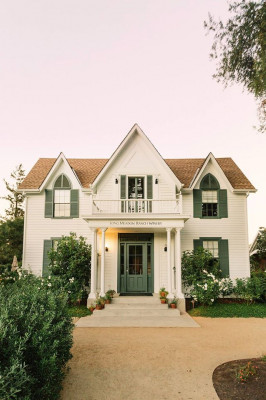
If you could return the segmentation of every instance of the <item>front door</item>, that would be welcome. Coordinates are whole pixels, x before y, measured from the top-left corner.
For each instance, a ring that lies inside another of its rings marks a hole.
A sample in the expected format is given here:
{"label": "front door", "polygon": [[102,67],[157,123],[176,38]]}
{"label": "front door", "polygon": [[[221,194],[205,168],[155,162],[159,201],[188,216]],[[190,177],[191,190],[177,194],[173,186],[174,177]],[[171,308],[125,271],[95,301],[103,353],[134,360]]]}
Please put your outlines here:
{"label": "front door", "polygon": [[135,244],[126,243],[126,266],[125,264],[126,271],[126,292],[147,292],[147,263],[146,248],[145,244],[139,244],[133,243]]}
{"label": "front door", "polygon": [[119,292],[126,293],[142,292],[145,293],[153,293],[153,234],[120,234],[119,242],[118,285]]}

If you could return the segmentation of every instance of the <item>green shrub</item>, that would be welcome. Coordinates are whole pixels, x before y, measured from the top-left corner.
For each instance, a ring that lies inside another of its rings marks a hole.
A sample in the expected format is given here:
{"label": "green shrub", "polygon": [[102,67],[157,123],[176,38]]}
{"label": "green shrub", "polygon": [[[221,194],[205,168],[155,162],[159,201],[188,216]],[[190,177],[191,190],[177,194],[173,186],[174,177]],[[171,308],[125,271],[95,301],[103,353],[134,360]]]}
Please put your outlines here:
{"label": "green shrub", "polygon": [[86,242],[85,238],[81,236],[78,239],[75,233],[71,233],[70,236],[63,236],[58,242],[57,247],[53,249],[49,252],[51,275],[59,277],[61,281],[61,285],[67,293],[69,302],[74,303],[86,296],[87,296],[86,287],[89,283],[90,275],[91,247]]}
{"label": "green shrub", "polygon": [[262,273],[261,275],[256,275],[249,278],[236,279],[236,284],[234,290],[236,297],[243,299],[250,303],[256,301],[256,300],[261,301],[266,301],[266,273]]}
{"label": "green shrub", "polygon": [[217,260],[215,260],[210,252],[202,248],[197,249],[192,251],[184,251],[182,258],[182,281],[185,286],[188,287],[195,284],[195,283],[199,283],[206,278],[205,272],[213,274],[216,278],[221,277],[221,272],[219,268],[219,264]]}
{"label": "green shrub", "polygon": [[61,388],[61,384],[66,371],[66,365],[71,356],[70,350],[72,345],[72,330],[73,326],[67,309],[67,298],[63,292],[54,288],[49,280],[45,280],[29,275],[22,274],[21,278],[12,284],[0,286],[0,305],[1,309],[0,320],[0,396],[1,400],[21,399],[26,400],[36,399],[43,400],[51,400],[58,399]]}

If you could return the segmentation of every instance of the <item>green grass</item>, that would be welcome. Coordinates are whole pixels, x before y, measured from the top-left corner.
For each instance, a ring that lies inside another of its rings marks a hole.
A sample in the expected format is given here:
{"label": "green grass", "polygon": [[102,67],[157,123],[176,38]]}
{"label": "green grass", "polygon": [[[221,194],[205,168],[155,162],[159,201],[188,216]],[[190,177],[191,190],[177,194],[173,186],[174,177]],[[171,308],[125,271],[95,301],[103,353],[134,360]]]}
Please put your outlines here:
{"label": "green grass", "polygon": [[83,317],[89,315],[91,315],[91,313],[87,307],[83,305],[79,305],[81,306],[70,306],[68,310],[69,315],[72,317]]}
{"label": "green grass", "polygon": [[192,316],[197,317],[197,316],[215,318],[248,318],[252,317],[257,318],[266,318],[266,303],[244,304],[246,303],[236,304],[238,303],[220,304],[220,303],[209,306],[200,306],[187,312]]}

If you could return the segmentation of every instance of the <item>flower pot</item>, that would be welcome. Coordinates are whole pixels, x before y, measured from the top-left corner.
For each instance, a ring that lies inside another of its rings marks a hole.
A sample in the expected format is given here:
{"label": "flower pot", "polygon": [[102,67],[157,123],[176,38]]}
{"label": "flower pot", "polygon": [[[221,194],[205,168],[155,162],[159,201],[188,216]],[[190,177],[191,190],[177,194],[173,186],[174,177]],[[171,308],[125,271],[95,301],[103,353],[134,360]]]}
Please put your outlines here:
{"label": "flower pot", "polygon": [[96,305],[96,310],[101,310],[102,309],[102,305]]}
{"label": "flower pot", "polygon": [[170,304],[171,308],[175,309],[177,307],[176,304]]}
{"label": "flower pot", "polygon": [[161,298],[161,303],[164,304],[166,303],[166,298],[162,299]]}
{"label": "flower pot", "polygon": [[161,297],[166,297],[166,293],[164,292],[160,292]]}
{"label": "flower pot", "polygon": [[111,302],[110,298],[109,300],[108,298],[105,303],[108,304],[112,303]]}

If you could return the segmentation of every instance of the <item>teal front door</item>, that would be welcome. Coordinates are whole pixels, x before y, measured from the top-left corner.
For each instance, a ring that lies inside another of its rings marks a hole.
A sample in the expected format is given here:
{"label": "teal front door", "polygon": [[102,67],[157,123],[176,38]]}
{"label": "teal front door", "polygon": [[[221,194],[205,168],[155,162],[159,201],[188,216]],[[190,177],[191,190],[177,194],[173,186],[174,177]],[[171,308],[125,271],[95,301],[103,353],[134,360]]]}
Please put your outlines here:
{"label": "teal front door", "polygon": [[127,242],[126,247],[126,292],[147,292],[147,261],[146,248],[145,244],[128,244]]}
{"label": "teal front door", "polygon": [[119,249],[118,272],[118,291],[121,293],[132,293],[136,292],[153,293],[153,234],[119,234]]}

